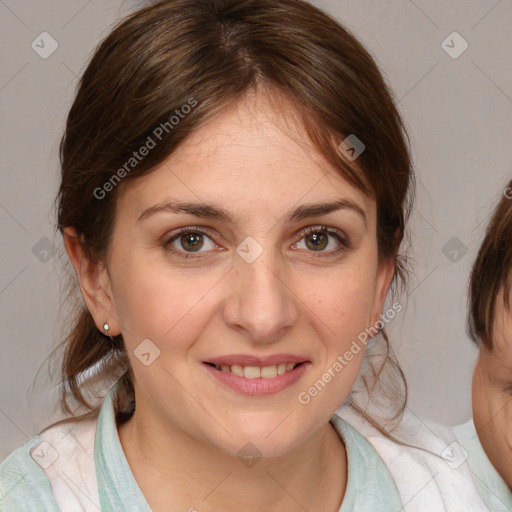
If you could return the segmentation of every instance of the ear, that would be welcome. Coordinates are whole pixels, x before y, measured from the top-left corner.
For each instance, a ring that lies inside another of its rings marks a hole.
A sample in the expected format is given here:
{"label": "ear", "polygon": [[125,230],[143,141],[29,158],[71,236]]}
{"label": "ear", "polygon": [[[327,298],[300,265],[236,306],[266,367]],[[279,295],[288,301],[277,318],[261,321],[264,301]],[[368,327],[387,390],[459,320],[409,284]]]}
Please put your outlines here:
{"label": "ear", "polygon": [[389,258],[388,260],[384,260],[379,263],[377,273],[375,293],[375,298],[372,310],[371,319],[371,325],[375,325],[377,321],[381,319],[380,317],[383,312],[384,304],[394,275],[395,267],[395,258]]}
{"label": "ear", "polygon": [[114,336],[120,333],[120,327],[117,318],[116,310],[111,287],[110,278],[108,274],[107,269],[102,262],[93,262],[88,259],[83,250],[82,240],[78,237],[74,228],[68,227],[64,229],[63,236],[66,251],[76,273],[79,282],[81,293],[87,307],[93,318],[98,329],[102,332],[106,334],[104,327],[105,322],[109,325],[108,336]]}

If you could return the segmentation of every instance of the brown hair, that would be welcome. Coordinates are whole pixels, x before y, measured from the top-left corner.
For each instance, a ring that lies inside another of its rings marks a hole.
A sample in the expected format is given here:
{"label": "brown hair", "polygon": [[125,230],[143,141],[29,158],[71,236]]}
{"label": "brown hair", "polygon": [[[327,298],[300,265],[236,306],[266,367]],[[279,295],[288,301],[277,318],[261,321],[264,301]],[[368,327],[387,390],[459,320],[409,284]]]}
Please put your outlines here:
{"label": "brown hair", "polygon": [[[107,257],[117,198],[123,186],[153,170],[167,158],[188,135],[248,92],[259,89],[291,99],[302,126],[316,148],[353,184],[376,200],[379,257],[395,261],[394,293],[403,288],[406,275],[405,259],[397,253],[403,239],[413,197],[413,175],[407,135],[392,95],[374,60],[354,36],[330,16],[303,0],[164,0],[144,8],[122,20],[97,48],[80,81],[60,146],[62,180],[58,196],[58,230],[73,226],[81,239],[87,256],[95,262]],[[76,319],[63,343],[61,403],[64,412],[74,414],[69,405],[71,398],[97,415],[100,405],[93,405],[86,397],[98,383],[112,382],[114,373],[122,374],[120,392],[128,400],[133,398],[133,377],[121,335],[114,342],[97,329],[89,311],[80,303]],[[165,124],[169,128],[156,146],[128,172],[122,173],[122,181],[101,198],[105,183],[117,185],[120,169],[157,129]],[[384,337],[388,348],[385,361],[371,370],[376,380],[389,362],[403,384],[399,413],[406,407],[407,386]],[[366,147],[354,163],[338,146],[348,135],[355,135]],[[192,100],[197,105],[170,128],[169,118]]]}
{"label": "brown hair", "polygon": [[484,239],[472,268],[469,281],[467,331],[472,340],[479,346],[483,344],[487,349],[492,350],[496,303],[498,295],[503,291],[504,303],[506,307],[510,309],[510,283],[509,278],[512,267],[512,181],[510,181],[505,188],[487,226]]}

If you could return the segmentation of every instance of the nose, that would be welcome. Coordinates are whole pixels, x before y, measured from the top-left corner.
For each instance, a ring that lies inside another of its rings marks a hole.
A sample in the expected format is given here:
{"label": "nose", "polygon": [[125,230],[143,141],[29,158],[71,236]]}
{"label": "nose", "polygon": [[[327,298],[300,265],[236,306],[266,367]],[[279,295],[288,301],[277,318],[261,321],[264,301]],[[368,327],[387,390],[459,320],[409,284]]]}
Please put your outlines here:
{"label": "nose", "polygon": [[298,298],[293,291],[293,287],[288,274],[281,261],[271,255],[271,251],[265,251],[252,263],[245,262],[243,258],[235,256],[234,265],[227,284],[229,293],[223,308],[224,322],[231,328],[240,332],[256,344],[270,344],[278,341],[294,326],[298,318]]}

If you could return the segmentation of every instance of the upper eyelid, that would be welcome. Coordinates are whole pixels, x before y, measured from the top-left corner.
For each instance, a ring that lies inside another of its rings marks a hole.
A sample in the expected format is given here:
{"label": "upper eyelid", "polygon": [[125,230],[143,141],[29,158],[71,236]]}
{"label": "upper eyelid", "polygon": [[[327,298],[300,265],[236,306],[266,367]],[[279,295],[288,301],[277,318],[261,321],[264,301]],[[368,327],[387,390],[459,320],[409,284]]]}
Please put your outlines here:
{"label": "upper eyelid", "polygon": [[[315,224],[313,225],[304,227],[297,232],[296,236],[300,236],[299,241],[305,236],[306,236],[312,231],[326,232],[328,236],[334,237],[338,236],[342,239],[337,241],[345,245],[350,246],[350,240],[344,231],[334,227],[321,224]],[[199,226],[187,226],[182,228],[178,228],[176,233],[172,234],[168,233],[162,238],[166,246],[183,234],[197,232],[206,235],[211,239],[213,243],[217,244],[210,228]],[[334,251],[318,251],[328,253]]]}
{"label": "upper eyelid", "polygon": [[[316,225],[309,226],[299,229],[296,235],[306,236],[311,231],[327,232],[328,235],[332,236],[337,235],[344,239],[348,244],[349,238],[344,231],[334,227],[318,224]],[[186,226],[188,227],[178,228],[174,234],[168,233],[162,238],[167,244],[173,239],[183,234],[198,232],[206,235],[213,239],[212,235],[212,231],[210,228],[199,226]]]}

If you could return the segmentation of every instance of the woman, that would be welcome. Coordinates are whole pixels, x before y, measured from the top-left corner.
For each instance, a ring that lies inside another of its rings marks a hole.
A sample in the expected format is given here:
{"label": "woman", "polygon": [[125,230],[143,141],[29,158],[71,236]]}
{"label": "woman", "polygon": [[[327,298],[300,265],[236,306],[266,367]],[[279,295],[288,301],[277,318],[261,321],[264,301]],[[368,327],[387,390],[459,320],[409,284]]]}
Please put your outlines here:
{"label": "woman", "polygon": [[[391,95],[372,58],[352,35],[324,13],[302,0],[166,0],[141,10],[120,23],[98,48],[82,78],[61,145],[62,181],[58,198],[58,223],[84,302],[64,344],[62,403],[71,421],[54,425],[13,453],[1,466],[4,510],[138,510],[151,511],[186,510],[342,510],[486,510],[475,491],[467,467],[451,465],[441,455],[452,440],[447,432],[430,430],[406,413],[397,431],[406,439],[401,443],[384,428],[401,420],[405,407],[405,382],[388,349],[380,355],[377,335],[392,315],[383,307],[392,283],[404,277],[400,248],[411,203],[413,178],[405,132]],[[359,399],[381,397],[379,422]],[[78,417],[70,403],[83,406],[90,414]],[[102,387],[111,388],[103,399]]]}
{"label": "woman", "polygon": [[470,278],[469,293],[468,331],[472,340],[480,348],[473,375],[472,396],[473,419],[453,429],[468,453],[468,461],[474,476],[476,486],[491,512],[509,511],[512,507],[512,468],[511,419],[512,349],[510,335],[512,318],[510,312],[510,273],[512,268],[512,180],[505,188],[488,224],[485,235],[472,269]]}

